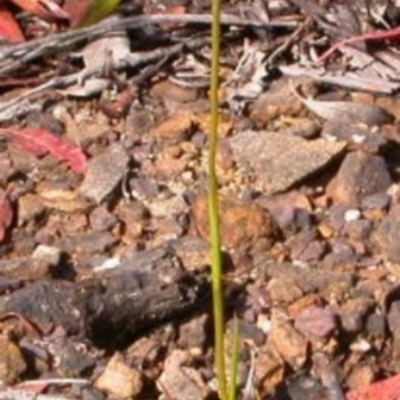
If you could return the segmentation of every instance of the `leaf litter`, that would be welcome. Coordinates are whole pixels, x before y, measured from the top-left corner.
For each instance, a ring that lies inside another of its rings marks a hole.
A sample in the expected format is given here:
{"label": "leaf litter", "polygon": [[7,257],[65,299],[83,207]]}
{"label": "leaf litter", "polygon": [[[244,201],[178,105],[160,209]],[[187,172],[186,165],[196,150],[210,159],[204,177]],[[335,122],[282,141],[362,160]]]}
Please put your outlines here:
{"label": "leaf litter", "polygon": [[[4,194],[0,203],[1,269],[0,273],[1,313],[19,315],[38,329],[22,329],[16,318],[1,320],[0,330],[4,333],[4,360],[13,358],[15,363],[2,363],[0,380],[19,384],[0,391],[0,399],[29,396],[26,387],[36,387],[35,398],[172,398],[208,396],[215,390],[209,331],[208,253],[205,172],[207,158],[210,3],[189,1],[178,5],[169,1],[122,3],[113,16],[88,27],[71,29],[103,16],[104,4],[32,2],[18,1],[20,7],[46,19],[21,17],[4,2],[5,18],[0,20],[0,32],[10,40],[0,47],[0,74],[4,83],[0,96],[0,184]],[[218,156],[224,250],[228,260],[226,282],[229,303],[238,317],[243,344],[240,360],[239,393],[245,398],[334,399],[395,397],[399,348],[397,285],[399,250],[399,149],[397,79],[399,68],[395,42],[383,40],[396,37],[397,14],[385,2],[325,2],[294,0],[275,2],[225,2],[223,7],[224,47],[221,58],[221,143]]]}

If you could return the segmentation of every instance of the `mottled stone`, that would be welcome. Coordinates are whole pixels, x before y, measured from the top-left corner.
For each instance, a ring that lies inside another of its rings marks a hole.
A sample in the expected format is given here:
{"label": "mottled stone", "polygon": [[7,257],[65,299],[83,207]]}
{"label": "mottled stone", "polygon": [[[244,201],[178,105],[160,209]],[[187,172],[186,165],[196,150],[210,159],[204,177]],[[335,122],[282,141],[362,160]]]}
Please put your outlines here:
{"label": "mottled stone", "polygon": [[296,370],[304,365],[306,359],[308,346],[306,338],[287,321],[282,317],[273,314],[272,319],[272,328],[269,334],[268,340],[270,345],[279,353],[284,360]]}
{"label": "mottled stone", "polygon": [[136,397],[142,390],[144,383],[144,379],[141,372],[137,369],[129,366],[125,363],[122,356],[117,352],[109,361],[105,369],[95,382],[95,387],[111,395],[111,397],[125,399]]}
{"label": "mottled stone", "polygon": [[363,328],[364,321],[368,312],[374,304],[369,298],[363,297],[357,297],[359,298],[350,299],[343,305],[340,307],[339,314],[341,322],[342,328],[347,332],[355,333],[360,332]]}
{"label": "mottled stone", "polygon": [[393,206],[390,210],[388,214],[383,220],[375,233],[374,238],[383,254],[386,259],[392,262],[400,263],[400,242],[399,238],[400,226],[400,204],[398,204]]}
{"label": "mottled stone", "polygon": [[102,153],[89,161],[88,168],[84,179],[79,189],[81,194],[99,204],[104,200],[117,188],[125,173],[129,161],[129,157],[124,148],[119,144],[114,144]]}
{"label": "mottled stone", "polygon": [[295,322],[295,328],[307,336],[310,335],[316,338],[320,339],[329,337],[336,329],[336,322],[334,313],[329,308],[325,308],[314,306],[305,309],[296,317]]}
{"label": "mottled stone", "polygon": [[97,207],[90,213],[89,217],[89,221],[92,229],[100,231],[107,230],[111,229],[117,222],[117,219],[115,215],[109,211],[105,205]]}
{"label": "mottled stone", "polygon": [[387,317],[388,325],[390,330],[393,335],[394,336],[398,338],[400,337],[400,301],[398,300],[393,302],[390,306],[389,313],[388,311]]}
{"label": "mottled stone", "polygon": [[369,236],[372,230],[373,226],[371,221],[367,220],[360,220],[356,221],[353,221],[346,223],[344,231],[351,239],[360,240],[366,240]]}
{"label": "mottled stone", "polygon": [[327,193],[335,202],[355,206],[359,204],[364,196],[384,191],[388,189],[392,182],[390,175],[387,169],[385,159],[378,155],[374,155],[360,151],[358,151],[347,154],[335,178],[327,187]]}
{"label": "mottled stone", "polygon": [[0,381],[5,385],[11,385],[15,383],[19,379],[21,375],[25,370],[27,366],[22,354],[20,350],[17,345],[10,340],[5,337],[0,337],[0,352],[1,356],[0,361]]}
{"label": "mottled stone", "polygon": [[[223,244],[229,248],[248,247],[253,245],[261,238],[272,238],[277,236],[277,228],[269,212],[252,203],[240,200],[222,199],[221,204],[221,233]],[[192,211],[195,225],[198,231],[203,238],[209,238],[208,225],[207,196],[203,195],[197,196],[192,205]]]}
{"label": "mottled stone", "polygon": [[268,194],[279,192],[287,189],[301,180],[320,170],[344,151],[345,143],[330,143],[322,139],[309,141],[296,137],[268,131],[246,131],[241,132],[230,139],[231,146],[234,158],[240,167],[253,173],[255,181],[254,185],[261,191]]}
{"label": "mottled stone", "polygon": [[206,386],[200,373],[195,369],[185,366],[190,359],[189,353],[182,350],[175,349],[170,353],[164,363],[163,371],[157,383],[159,390],[167,396],[171,396],[173,398],[181,398],[187,400],[197,400],[200,398],[206,398],[210,391],[210,389]]}

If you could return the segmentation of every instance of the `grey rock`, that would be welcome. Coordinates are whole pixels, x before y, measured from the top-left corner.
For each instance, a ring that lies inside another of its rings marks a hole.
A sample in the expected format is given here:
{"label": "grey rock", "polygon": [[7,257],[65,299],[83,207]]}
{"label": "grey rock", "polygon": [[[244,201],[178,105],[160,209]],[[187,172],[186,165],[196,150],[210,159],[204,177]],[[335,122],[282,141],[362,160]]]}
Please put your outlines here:
{"label": "grey rock", "polygon": [[358,151],[347,154],[335,178],[327,187],[327,194],[337,203],[357,206],[364,196],[386,191],[392,183],[390,175],[387,169],[385,160],[380,155],[374,155],[360,151]]}
{"label": "grey rock", "polygon": [[305,309],[296,317],[295,322],[295,328],[305,335],[307,336],[310,335],[317,338],[325,338],[329,336],[333,333],[336,328],[336,322],[334,313],[328,308],[324,308],[313,306]]}
{"label": "grey rock", "polygon": [[246,131],[238,134],[230,139],[230,142],[234,158],[238,165],[253,172],[256,179],[256,184],[260,190],[267,194],[279,192],[287,189],[301,180],[318,171],[329,163],[344,150],[345,144],[340,142],[334,143],[330,143],[322,139],[308,141],[298,137],[285,135],[273,132],[261,131]]}
{"label": "grey rock", "polygon": [[90,160],[88,165],[88,169],[84,179],[79,189],[81,194],[99,204],[107,198],[117,187],[124,175],[129,161],[129,157],[122,145],[116,143],[108,148],[107,150]]}

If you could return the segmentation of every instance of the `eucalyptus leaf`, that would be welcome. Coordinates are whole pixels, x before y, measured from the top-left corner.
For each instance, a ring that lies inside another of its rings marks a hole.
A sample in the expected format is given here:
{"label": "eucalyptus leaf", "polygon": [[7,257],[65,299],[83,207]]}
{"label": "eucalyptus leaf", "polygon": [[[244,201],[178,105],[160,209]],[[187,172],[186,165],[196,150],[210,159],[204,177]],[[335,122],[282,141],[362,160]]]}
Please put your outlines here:
{"label": "eucalyptus leaf", "polygon": [[357,103],[353,101],[321,101],[302,97],[291,81],[291,89],[294,95],[311,111],[323,119],[330,121],[341,121],[342,123],[363,124],[370,126],[379,126],[393,122],[393,117],[383,109],[381,107],[371,104]]}

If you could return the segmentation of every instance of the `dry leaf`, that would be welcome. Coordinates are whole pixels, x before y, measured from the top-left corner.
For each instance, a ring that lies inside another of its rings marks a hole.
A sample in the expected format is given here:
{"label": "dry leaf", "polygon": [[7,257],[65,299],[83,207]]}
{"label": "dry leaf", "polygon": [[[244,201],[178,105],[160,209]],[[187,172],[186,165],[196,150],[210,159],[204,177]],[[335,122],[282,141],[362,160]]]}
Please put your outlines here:
{"label": "dry leaf", "polygon": [[20,28],[9,9],[2,3],[0,1],[0,38],[4,38],[13,43],[25,42],[24,36]]}
{"label": "dry leaf", "polygon": [[367,104],[362,104],[353,102],[339,101],[321,101],[303,98],[298,92],[290,80],[291,89],[294,95],[310,110],[320,117],[329,121],[340,121],[344,124],[349,123],[349,124],[360,123],[370,126],[381,125],[387,124],[393,122],[393,117],[380,107],[375,105]]}
{"label": "dry leaf", "polygon": [[24,10],[39,16],[43,18],[52,20],[56,19],[60,19],[69,20],[69,14],[60,7],[54,2],[50,0],[10,0]]}
{"label": "dry leaf", "polygon": [[0,134],[11,139],[18,145],[25,150],[37,156],[42,156],[48,153],[50,153],[59,160],[66,161],[72,169],[79,173],[85,172],[86,168],[86,157],[80,147],[69,143],[63,139],[44,129],[36,128],[15,128],[0,129]]}

